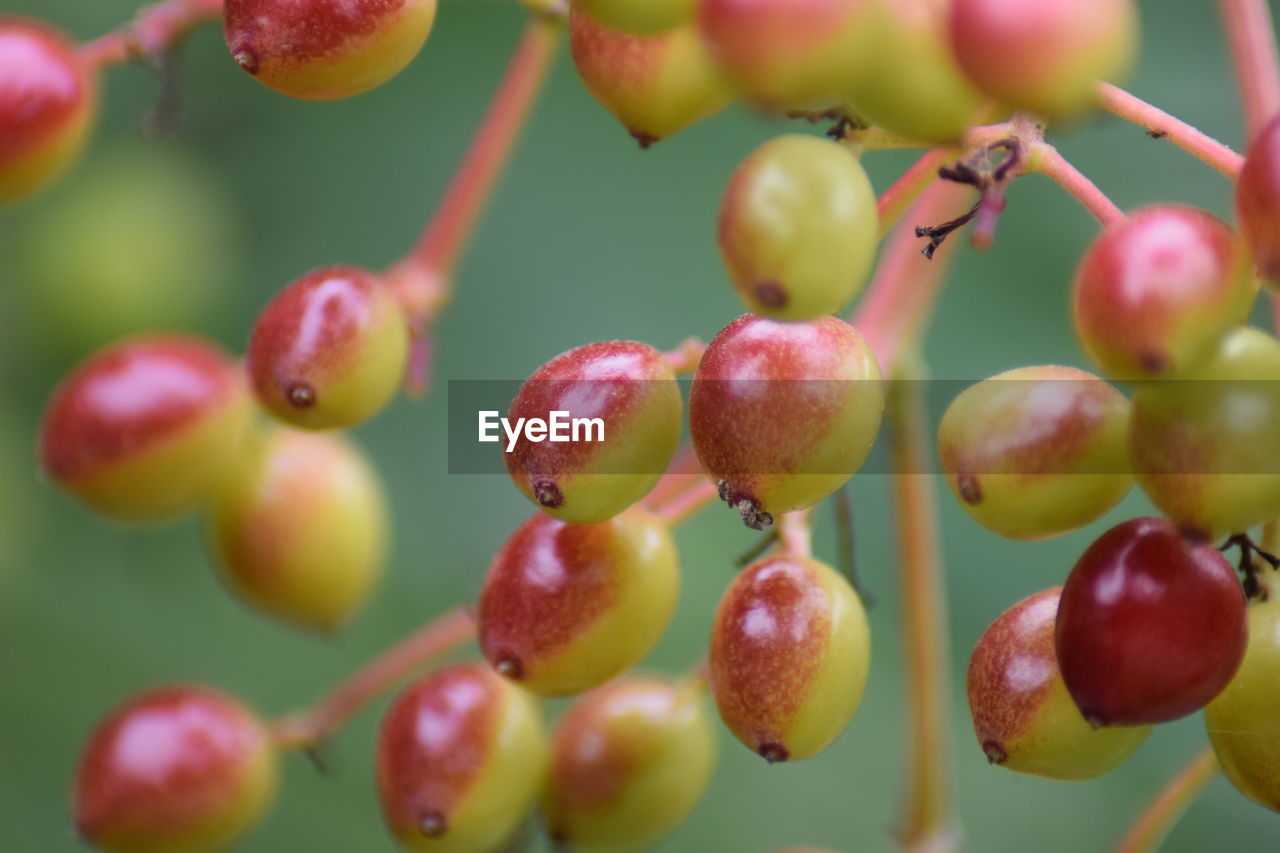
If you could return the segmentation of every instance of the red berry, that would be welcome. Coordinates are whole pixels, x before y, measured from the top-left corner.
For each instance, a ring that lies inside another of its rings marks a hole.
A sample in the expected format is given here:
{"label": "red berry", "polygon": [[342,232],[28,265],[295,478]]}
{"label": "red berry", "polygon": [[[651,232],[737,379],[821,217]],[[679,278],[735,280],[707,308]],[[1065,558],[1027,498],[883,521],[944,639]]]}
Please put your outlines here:
{"label": "red berry", "polygon": [[121,705],[98,725],[81,755],[73,798],[75,828],[88,843],[121,853],[222,849],[257,823],[275,797],[278,771],[276,754],[267,729],[255,714],[230,697],[205,687],[174,687],[148,692]]}
{"label": "red berry", "polygon": [[409,336],[406,320],[394,296],[375,275],[359,268],[337,266],[315,270],[294,282],[278,294],[257,318],[249,343],[246,365],[257,400],[272,414],[293,425],[314,430],[354,426],[372,417],[389,402],[399,388],[408,356]]}
{"label": "red berry", "polygon": [[191,508],[210,496],[225,474],[247,431],[251,408],[239,367],[226,353],[197,337],[157,336],[126,339],[90,357],[57,387],[44,415],[40,438],[43,467],[51,477],[93,509],[105,515],[128,520],[156,520]]}
{"label": "red berry", "polygon": [[645,511],[635,508],[601,524],[573,526],[538,513],[521,526],[504,545],[491,566],[479,601],[478,628],[481,648],[491,665],[529,690],[543,695],[567,695],[593,688],[633,667],[660,640],[674,612],[680,585],[678,554],[667,525]]}
{"label": "red berry", "polygon": [[1051,115],[1075,112],[1093,103],[1095,81],[1121,77],[1133,62],[1138,36],[1137,14],[1133,0],[1035,0],[1031,2],[1010,2],[1006,0],[954,0],[951,7],[950,32],[952,49],[963,71],[986,93],[1014,107]]}
{"label": "red berry", "polygon": [[0,16],[0,202],[21,196],[54,176],[76,158],[86,142],[96,107],[97,95],[95,74],[78,56],[75,47],[65,35],[40,21]]}
{"label": "red berry", "polygon": [[[673,371],[662,353],[646,344],[624,341],[588,344],[557,356],[535,371],[520,389],[506,418],[512,423],[535,418],[550,422],[551,412],[564,412],[568,442],[521,440],[503,456],[510,477],[524,495],[551,516],[579,525],[606,521],[646,495],[662,475],[678,447],[683,426],[681,394]],[[599,430],[589,425],[575,439],[568,424],[574,420],[599,421]],[[509,440],[503,435],[504,452]]]}
{"label": "red berry", "polygon": [[784,323],[745,314],[720,331],[701,360],[690,396],[690,424],[692,439],[705,473],[719,484],[722,498],[741,513],[747,525],[758,528],[771,524],[773,514],[809,507],[841,487],[863,463],[877,434],[884,407],[884,390],[875,356],[858,331],[834,316],[807,323]]}
{"label": "red berry", "polygon": [[1175,376],[1206,357],[1229,329],[1245,321],[1258,290],[1242,242],[1226,223],[1205,212],[1185,206],[1168,204],[1143,208],[1103,232],[1086,253],[1077,272],[1073,290],[1074,323],[1084,349],[1107,374],[1120,380]]}
{"label": "red berry", "polygon": [[399,72],[415,57],[432,29],[437,0],[225,0],[224,33],[230,53],[241,68],[268,87],[299,98],[322,100],[344,98],[374,88]]}
{"label": "red berry", "polygon": [[513,834],[531,808],[543,780],[547,750],[538,716],[528,696],[481,665],[458,665],[436,671],[409,686],[391,703],[379,727],[375,770],[380,800],[389,831],[405,849],[420,851],[450,851],[482,853],[496,849]]}
{"label": "red berry", "polygon": [[1056,646],[1059,665],[1069,692],[1086,719],[1097,725],[1135,725],[1167,722],[1200,710],[1227,685],[1242,661],[1247,639],[1245,600],[1237,574],[1212,544],[1186,541],[1169,521],[1153,518],[1138,518],[1112,528],[1085,551],[1064,586],[1057,615]]}
{"label": "red berry", "polygon": [[1236,187],[1236,208],[1240,227],[1252,253],[1259,272],[1271,284],[1280,284],[1280,116],[1276,116],[1257,136],[1250,145]]}

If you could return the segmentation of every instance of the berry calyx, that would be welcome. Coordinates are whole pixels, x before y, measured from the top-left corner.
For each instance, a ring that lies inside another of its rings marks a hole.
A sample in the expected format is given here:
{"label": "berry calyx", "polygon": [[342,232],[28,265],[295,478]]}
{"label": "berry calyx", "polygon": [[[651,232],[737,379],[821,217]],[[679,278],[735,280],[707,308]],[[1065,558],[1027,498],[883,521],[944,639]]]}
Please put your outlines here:
{"label": "berry calyx", "polygon": [[1014,108],[1029,110],[1043,115],[1056,116],[1078,111],[1094,103],[1094,86],[1098,80],[1113,81],[1123,76],[1133,63],[1139,33],[1136,6],[1131,0],[1043,0],[1011,3],[1004,0],[952,0],[950,15],[950,44],[962,71],[985,92]]}
{"label": "berry calyx", "polygon": [[97,96],[96,75],[77,54],[75,46],[63,33],[39,21],[0,15],[0,202],[16,199],[54,178],[79,156],[87,140],[96,110]]}
{"label": "berry calyx", "polygon": [[588,91],[616,118],[644,148],[729,105],[734,93],[690,24],[648,34],[635,34],[609,28],[575,6],[570,15],[570,43],[575,66]]}
{"label": "berry calyx", "polygon": [[778,513],[810,507],[846,483],[866,459],[877,433],[884,409],[884,388],[874,354],[856,329],[833,316],[806,323],[779,322],[747,314],[722,329],[706,350],[692,384],[689,417],[692,440],[705,473],[719,485],[721,498],[742,515],[745,524],[758,529],[770,524]]}
{"label": "berry calyx", "polygon": [[1247,634],[1244,593],[1233,569],[1211,544],[1187,541],[1170,522],[1162,519],[1138,518],[1112,528],[1085,551],[1064,585],[1056,618],[1056,654],[1065,684],[1087,721],[1095,725],[1141,725],[1172,721],[1202,708],[1229,683],[1244,656]]}
{"label": "berry calyx", "polygon": [[245,364],[257,400],[272,414],[287,423],[307,429],[328,429],[354,426],[374,416],[397,394],[407,361],[409,338],[407,320],[391,291],[374,275],[360,268],[336,266],[320,269],[305,275],[281,291],[258,316],[250,340]]}
{"label": "berry calyx", "polygon": [[722,255],[736,288],[749,309],[756,314],[782,320],[811,320],[836,312],[862,289],[874,259],[880,230],[875,193],[857,157],[835,142],[791,133],[766,142],[740,164],[726,188],[719,213],[718,239]]}
{"label": "berry calyx", "polygon": [[695,0],[574,0],[574,7],[580,9],[605,26],[623,32],[637,34],[647,34],[669,29],[688,22],[692,19],[695,4]]}
{"label": "berry calyx", "polygon": [[1104,231],[1086,253],[1077,272],[1073,289],[1073,312],[1076,330],[1085,351],[1109,375],[1120,380],[1171,377],[1193,367],[1210,353],[1228,330],[1245,321],[1258,291],[1243,243],[1227,224],[1205,212],[1185,206],[1168,204],[1142,208]]}
{"label": "berry calyx", "polygon": [[264,613],[315,631],[332,632],[344,626],[366,601],[384,569],[388,523],[385,498],[377,475],[356,445],[337,435],[305,433],[277,427],[240,460],[208,508],[206,526],[210,556],[231,593]]}
{"label": "berry calyx", "polygon": [[252,406],[237,363],[216,346],[196,337],[154,336],[125,339],[91,356],[58,385],[45,411],[40,436],[42,464],[48,475],[96,512],[117,519],[135,521],[159,520],[190,509],[211,496],[249,431]]}
{"label": "berry calyx", "polygon": [[1252,254],[1259,273],[1272,286],[1280,285],[1280,185],[1280,115],[1267,124],[1250,144],[1236,186],[1236,209],[1240,228]]}
{"label": "berry calyx", "polygon": [[419,851],[452,851],[476,853],[493,850],[511,837],[532,807],[544,777],[547,749],[537,712],[528,696],[481,665],[465,664],[440,669],[409,686],[390,705],[380,725],[376,749],[376,777],[380,801],[389,831],[405,849]]}
{"label": "berry calyx", "polygon": [[576,524],[597,523],[611,518],[646,495],[660,478],[677,449],[683,427],[681,395],[675,375],[663,353],[645,344],[625,340],[588,344],[559,355],[537,369],[521,387],[509,410],[508,420],[516,424],[520,418],[549,420],[552,412],[561,411],[569,422],[600,423],[599,431],[574,436],[566,443],[522,441],[502,455],[509,474],[522,493],[550,516]]}
{"label": "berry calyx", "polygon": [[722,598],[713,625],[709,659],[709,681],[722,720],[740,741],[771,763],[804,759],[820,752],[843,731],[860,703],[869,670],[870,636],[862,604],[844,578],[824,564],[812,559],[783,555],[764,559],[750,566],[738,576]]}
{"label": "berry calyx", "polygon": [[984,631],[970,659],[967,678],[968,699],[978,742],[990,762],[1009,770],[1065,781],[1090,779],[1106,773],[1124,761],[1150,735],[1150,727],[1094,728],[1087,723],[1067,691],[1058,666],[1055,645],[1055,623],[1061,588],[1054,587],[1025,598],[1006,610]]}
{"label": "berry calyx", "polygon": [[706,700],[698,686],[640,677],[616,681],[584,697],[570,708],[555,732],[547,784],[542,799],[542,810],[550,837],[558,844],[573,850],[630,849],[651,845],[683,822],[701,798],[714,770],[716,737]]}
{"label": "berry calyx", "polygon": [[262,720],[236,700],[210,688],[197,686],[159,689],[135,697],[114,710],[96,727],[81,755],[73,795],[74,822],[79,835],[94,846],[122,853],[158,851],[222,849],[257,823],[275,798],[278,772],[276,752]]}
{"label": "berry calyx", "polygon": [[678,554],[667,525],[644,510],[633,508],[610,520],[596,525],[570,525],[538,513],[514,533],[493,560],[478,604],[477,625],[482,652],[494,668],[526,689],[542,695],[569,695],[593,688],[625,672],[643,658],[663,635],[677,604],[680,581]]}
{"label": "berry calyx", "polygon": [[1091,522],[1115,506],[1133,486],[1128,462],[1129,402],[1111,385],[1086,372],[1067,367],[1041,366],[1011,370],[969,387],[954,400],[942,418],[938,435],[939,459],[951,489],[967,512],[991,531],[1016,539],[1034,539],[1057,535]]}
{"label": "berry calyx", "polygon": [[401,71],[418,53],[431,31],[436,11],[436,0],[226,0],[224,12],[224,35],[232,57],[239,67],[267,87],[294,97],[316,100],[329,100],[350,97],[376,87]]}

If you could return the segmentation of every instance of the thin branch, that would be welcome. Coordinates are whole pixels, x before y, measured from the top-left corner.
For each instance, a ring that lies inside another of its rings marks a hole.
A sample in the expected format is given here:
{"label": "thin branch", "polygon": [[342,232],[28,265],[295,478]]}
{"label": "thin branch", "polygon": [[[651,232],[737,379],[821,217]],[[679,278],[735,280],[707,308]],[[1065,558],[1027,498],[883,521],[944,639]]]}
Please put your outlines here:
{"label": "thin branch", "polygon": [[790,556],[808,558],[812,556],[812,535],[811,508],[784,513],[779,520],[778,533],[782,552]]}
{"label": "thin branch", "polygon": [[1086,208],[1104,227],[1124,219],[1125,213],[1099,189],[1096,184],[1065,159],[1057,149],[1045,143],[1039,143],[1033,147],[1027,166],[1028,171],[1038,172],[1054,180]]}
{"label": "thin branch", "polygon": [[89,66],[103,68],[141,58],[152,57],[174,47],[196,26],[221,19],[224,0],[166,0],[141,9],[131,22],[81,46],[81,56]]}
{"label": "thin branch", "polygon": [[312,707],[289,714],[279,719],[273,726],[274,739],[281,748],[310,749],[337,731],[354,713],[428,664],[437,657],[469,640],[475,633],[474,620],[466,607],[459,607],[430,622],[365,665]]}
{"label": "thin branch", "polygon": [[701,475],[696,482],[684,492],[675,496],[654,511],[657,515],[673,527],[678,526],[688,520],[700,510],[717,500],[719,496],[717,486]]}
{"label": "thin branch", "polygon": [[954,149],[938,148],[925,153],[879,196],[877,204],[882,236],[888,234],[897,224],[902,216],[917,199],[938,177],[938,171],[955,152]]}
{"label": "thin branch", "polygon": [[1248,139],[1252,140],[1280,110],[1280,61],[1278,61],[1274,27],[1268,3],[1264,0],[1218,0],[1236,72],[1244,113]]}
{"label": "thin branch", "polygon": [[1163,790],[1153,799],[1139,816],[1116,848],[1116,853],[1151,853],[1155,851],[1196,797],[1217,774],[1220,768],[1212,749],[1206,748],[1169,782]]}
{"label": "thin branch", "polygon": [[708,345],[697,337],[690,337],[681,342],[676,348],[664,354],[673,371],[678,375],[689,374],[695,372]]}
{"label": "thin branch", "polygon": [[1142,128],[1153,137],[1167,140],[1232,180],[1238,178],[1244,158],[1232,149],[1187,123],[1120,88],[1101,81],[1098,85],[1099,105],[1105,110]]}

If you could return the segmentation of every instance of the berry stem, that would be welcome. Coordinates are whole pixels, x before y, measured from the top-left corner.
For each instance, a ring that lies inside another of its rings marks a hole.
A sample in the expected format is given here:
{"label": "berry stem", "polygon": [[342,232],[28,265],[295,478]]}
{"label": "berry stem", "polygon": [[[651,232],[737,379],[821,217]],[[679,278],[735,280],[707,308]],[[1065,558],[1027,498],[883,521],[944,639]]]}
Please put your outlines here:
{"label": "berry stem", "polygon": [[646,506],[654,510],[685,492],[692,485],[705,478],[695,450],[691,445],[684,445],[668,466],[663,476],[643,501]]}
{"label": "berry stem", "polygon": [[664,354],[673,371],[678,375],[690,374],[695,372],[707,347],[706,343],[696,337],[690,337],[681,342],[676,348]]}
{"label": "berry stem", "polygon": [[655,510],[656,515],[674,528],[688,520],[700,510],[717,500],[719,496],[717,486],[701,475],[696,483],[682,493],[675,496]]}
{"label": "berry stem", "polygon": [[1037,172],[1052,179],[1065,189],[1085,207],[1104,227],[1124,219],[1125,213],[1087,177],[1061,155],[1055,147],[1044,142],[1032,145],[1027,162],[1027,171]]}
{"label": "berry stem", "polygon": [[887,235],[898,222],[909,207],[938,177],[938,170],[954,153],[953,149],[937,148],[925,153],[879,196],[877,204],[882,236]]}
{"label": "berry stem", "polygon": [[1219,6],[1233,59],[1243,107],[1248,139],[1252,140],[1280,109],[1280,69],[1272,17],[1266,0],[1219,0]]}
{"label": "berry stem", "polygon": [[1112,84],[1100,82],[1098,86],[1099,104],[1104,110],[1141,127],[1152,137],[1166,139],[1232,180],[1238,178],[1243,162],[1243,157],[1230,148],[1187,123]]}
{"label": "berry stem", "polygon": [[140,58],[158,55],[175,46],[196,26],[221,19],[224,0],[164,0],[141,9],[132,21],[82,45],[80,50],[83,60],[92,67],[104,68]]}
{"label": "berry stem", "polygon": [[790,556],[808,558],[812,556],[812,522],[811,508],[783,514],[779,522],[778,532],[782,552]]}
{"label": "berry stem", "polygon": [[326,696],[309,708],[288,714],[278,719],[273,726],[273,735],[278,746],[283,749],[304,749],[313,747],[337,731],[354,713],[437,657],[469,640],[475,633],[474,620],[467,607],[459,607],[431,621],[362,667]]}
{"label": "berry stem", "polygon": [[1220,768],[1212,748],[1205,748],[1184,769],[1180,771],[1148,805],[1117,846],[1116,853],[1153,853],[1206,784],[1216,776]]}
{"label": "berry stem", "polygon": [[903,634],[908,670],[908,705],[911,717],[908,802],[901,837],[906,850],[948,851],[958,847],[951,809],[948,720],[950,695],[947,670],[948,648],[946,586],[941,564],[936,497],[930,469],[930,443],[920,364],[914,355],[899,357],[889,392],[888,413],[893,495],[903,604]]}

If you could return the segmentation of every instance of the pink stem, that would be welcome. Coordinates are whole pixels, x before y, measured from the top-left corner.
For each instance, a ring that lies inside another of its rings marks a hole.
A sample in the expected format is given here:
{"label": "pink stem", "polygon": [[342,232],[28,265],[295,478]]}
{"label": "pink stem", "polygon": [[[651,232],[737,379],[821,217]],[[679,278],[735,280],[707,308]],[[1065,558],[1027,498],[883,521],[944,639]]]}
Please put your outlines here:
{"label": "pink stem", "polygon": [[1038,172],[1052,179],[1064,188],[1084,206],[1104,227],[1125,218],[1124,212],[1116,205],[1086,176],[1070,163],[1052,145],[1038,144],[1030,160],[1028,170]]}
{"label": "pink stem", "polygon": [[165,0],[142,9],[131,22],[81,46],[81,56],[88,65],[99,68],[115,65],[140,57],[153,55],[174,46],[195,26],[222,18],[223,0]]}
{"label": "pink stem", "polygon": [[1099,102],[1103,109],[1143,128],[1150,134],[1166,139],[1229,178],[1237,179],[1243,163],[1243,156],[1194,127],[1164,111],[1111,84],[1100,82],[1098,86]]}
{"label": "pink stem", "polygon": [[688,520],[700,510],[718,499],[718,487],[705,477],[699,477],[697,481],[684,492],[675,496],[656,510],[657,515],[673,527],[678,526]]}
{"label": "pink stem", "polygon": [[1252,140],[1280,110],[1280,64],[1278,60],[1274,29],[1270,11],[1266,0],[1219,0],[1219,6],[1233,59],[1244,110],[1248,139]]}
{"label": "pink stem", "polygon": [[954,152],[950,149],[940,148],[929,151],[923,155],[878,197],[878,209],[882,235],[887,234],[897,223],[900,218],[925,189],[937,179],[939,169]]}
{"label": "pink stem", "polygon": [[1154,853],[1177,821],[1204,787],[1218,774],[1220,768],[1212,748],[1205,748],[1157,794],[1130,828],[1116,849],[1116,853]]}

